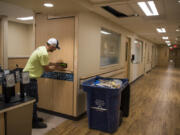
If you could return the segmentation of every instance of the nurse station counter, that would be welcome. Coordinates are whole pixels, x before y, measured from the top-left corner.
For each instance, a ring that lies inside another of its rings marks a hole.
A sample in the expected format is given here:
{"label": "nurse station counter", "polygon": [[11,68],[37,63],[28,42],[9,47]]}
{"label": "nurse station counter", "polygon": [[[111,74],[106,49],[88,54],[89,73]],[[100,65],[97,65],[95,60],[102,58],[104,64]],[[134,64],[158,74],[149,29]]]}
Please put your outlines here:
{"label": "nurse station counter", "polygon": [[6,103],[2,101],[0,101],[0,135],[31,135],[32,131],[32,118],[33,104],[35,101],[35,99],[29,97],[25,97],[24,100],[19,101],[14,103]]}

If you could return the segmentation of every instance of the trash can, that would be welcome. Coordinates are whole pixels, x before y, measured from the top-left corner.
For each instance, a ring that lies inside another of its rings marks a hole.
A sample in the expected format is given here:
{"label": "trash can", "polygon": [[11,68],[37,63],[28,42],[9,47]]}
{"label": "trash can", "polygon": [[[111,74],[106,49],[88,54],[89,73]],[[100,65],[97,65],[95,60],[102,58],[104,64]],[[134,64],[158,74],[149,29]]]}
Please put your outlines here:
{"label": "trash can", "polygon": [[[88,122],[89,128],[94,129],[100,130],[105,132],[112,133],[116,131],[119,126],[120,122],[120,116],[121,110],[120,112],[121,97],[121,93],[123,90],[128,84],[128,80],[126,79],[125,79],[105,78],[97,76],[97,77],[91,79],[84,82],[83,82],[82,86],[84,91],[87,92],[87,104]],[[99,82],[99,80],[104,81],[110,81],[119,80],[119,83],[121,80],[121,85],[117,88],[110,87],[97,85],[97,82]]]}
{"label": "trash can", "polygon": [[121,100],[121,104],[120,109],[122,113],[123,118],[124,117],[128,117],[129,116],[130,102],[130,84],[128,84],[123,90],[121,94],[121,98],[122,96]]}

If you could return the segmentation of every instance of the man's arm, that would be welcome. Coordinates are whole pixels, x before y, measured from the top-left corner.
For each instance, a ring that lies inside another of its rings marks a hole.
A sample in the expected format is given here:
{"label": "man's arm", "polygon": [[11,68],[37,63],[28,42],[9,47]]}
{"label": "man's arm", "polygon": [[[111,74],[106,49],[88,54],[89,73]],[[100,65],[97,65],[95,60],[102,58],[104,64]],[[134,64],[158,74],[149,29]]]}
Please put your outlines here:
{"label": "man's arm", "polygon": [[47,65],[50,66],[56,66],[57,64],[58,63],[51,62]]}
{"label": "man's arm", "polygon": [[51,72],[55,70],[55,66],[51,66],[47,65],[48,66],[43,66],[44,71],[47,72]]}
{"label": "man's arm", "polygon": [[55,71],[56,70],[61,71],[65,71],[65,69],[64,68],[60,66],[55,63],[52,65],[52,63],[48,64],[50,65],[44,66],[43,65],[44,71],[49,72]]}

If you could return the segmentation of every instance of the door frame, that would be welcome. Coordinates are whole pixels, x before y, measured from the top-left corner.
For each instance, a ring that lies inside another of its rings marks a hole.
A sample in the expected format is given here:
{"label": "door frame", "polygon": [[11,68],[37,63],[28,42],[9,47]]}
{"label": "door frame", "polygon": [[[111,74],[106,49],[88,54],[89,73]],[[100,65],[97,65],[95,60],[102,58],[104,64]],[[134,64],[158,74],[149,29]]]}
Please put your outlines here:
{"label": "door frame", "polygon": [[[127,67],[125,68],[129,68],[127,70],[127,77],[130,81],[131,66],[131,41],[132,41],[131,37],[127,36],[126,39],[125,44],[127,48],[127,44],[128,46],[128,51],[126,52],[127,54],[125,55],[128,55],[124,57],[127,57],[127,62],[126,60],[127,64]],[[127,43],[128,41],[128,45]]]}

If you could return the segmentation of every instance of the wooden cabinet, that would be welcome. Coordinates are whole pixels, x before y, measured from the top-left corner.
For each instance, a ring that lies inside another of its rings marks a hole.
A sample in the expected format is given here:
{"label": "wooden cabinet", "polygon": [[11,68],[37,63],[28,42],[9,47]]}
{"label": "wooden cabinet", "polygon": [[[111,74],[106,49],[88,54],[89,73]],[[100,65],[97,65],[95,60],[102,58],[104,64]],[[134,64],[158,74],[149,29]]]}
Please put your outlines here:
{"label": "wooden cabinet", "polygon": [[6,112],[6,135],[31,135],[32,133],[32,117],[33,107],[33,103],[31,103],[31,104],[23,106],[19,108]]}
{"label": "wooden cabinet", "polygon": [[23,101],[19,101],[15,103],[6,103],[1,101],[0,104],[1,105],[0,110],[0,135],[32,135],[32,120],[33,108],[33,104],[35,101],[35,99],[29,97],[25,97]]}
{"label": "wooden cabinet", "polygon": [[38,84],[39,100],[39,104],[38,104],[40,108],[43,108],[49,110],[53,110],[53,91],[54,87],[53,86],[53,80],[51,79],[41,78],[39,79],[38,80]]}
{"label": "wooden cabinet", "polygon": [[54,80],[53,83],[54,91],[53,96],[54,94],[53,103],[53,110],[57,112],[60,112],[64,114],[72,115],[73,113],[73,82],[67,81],[58,80]]}
{"label": "wooden cabinet", "polygon": [[41,108],[49,110],[56,112],[65,114],[69,115],[73,115],[73,82],[69,81],[58,80],[42,78],[38,80],[39,98],[39,102],[38,106]]}

